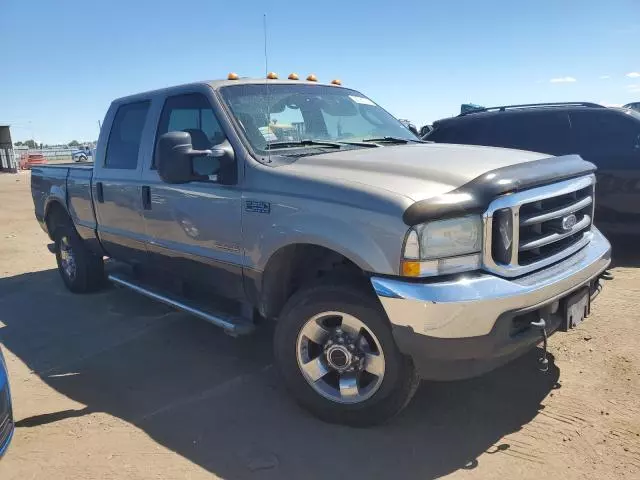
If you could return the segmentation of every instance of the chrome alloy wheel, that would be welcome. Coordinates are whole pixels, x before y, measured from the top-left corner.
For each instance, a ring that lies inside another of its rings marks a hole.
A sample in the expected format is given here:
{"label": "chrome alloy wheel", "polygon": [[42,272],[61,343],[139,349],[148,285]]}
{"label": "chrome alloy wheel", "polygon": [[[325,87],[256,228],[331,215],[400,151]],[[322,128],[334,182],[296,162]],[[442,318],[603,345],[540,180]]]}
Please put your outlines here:
{"label": "chrome alloy wheel", "polygon": [[67,236],[64,236],[60,241],[60,257],[62,269],[69,280],[74,280],[76,275],[76,265],[75,256]]}
{"label": "chrome alloy wheel", "polygon": [[314,390],[324,397],[337,403],[350,404],[363,402],[376,393],[382,382],[385,370],[385,360],[381,345],[374,333],[358,318],[342,312],[324,312],[314,316],[305,323],[297,336],[296,353],[298,365],[304,377]]}

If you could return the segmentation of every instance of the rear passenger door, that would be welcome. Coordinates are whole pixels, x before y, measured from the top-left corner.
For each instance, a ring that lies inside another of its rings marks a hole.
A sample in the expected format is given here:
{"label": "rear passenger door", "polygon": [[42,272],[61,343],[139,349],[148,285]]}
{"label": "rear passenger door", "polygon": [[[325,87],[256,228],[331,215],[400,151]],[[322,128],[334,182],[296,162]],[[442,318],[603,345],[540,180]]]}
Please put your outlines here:
{"label": "rear passenger door", "polygon": [[148,121],[150,102],[145,100],[113,105],[108,113],[102,134],[108,138],[101,138],[96,157],[92,186],[99,238],[108,254],[116,259],[131,263],[141,263],[146,261],[145,234],[141,205],[141,183],[142,164],[141,159],[144,147],[143,136],[150,126]]}
{"label": "rear passenger door", "polygon": [[598,179],[596,187],[596,208],[595,223],[612,232],[618,231],[622,233],[630,231],[640,232],[640,119],[616,110],[609,110],[602,108],[571,112],[572,130],[577,152],[586,160],[590,161],[598,167],[596,174]]}

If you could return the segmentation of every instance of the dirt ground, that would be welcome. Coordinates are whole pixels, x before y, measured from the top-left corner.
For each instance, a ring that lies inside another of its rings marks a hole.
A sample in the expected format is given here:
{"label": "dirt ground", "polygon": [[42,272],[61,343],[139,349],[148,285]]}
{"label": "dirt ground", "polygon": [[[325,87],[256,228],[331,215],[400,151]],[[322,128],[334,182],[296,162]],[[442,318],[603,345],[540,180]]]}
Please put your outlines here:
{"label": "dirt ground", "polygon": [[115,287],[93,295],[74,295],[65,290],[55,268],[55,260],[45,246],[50,242],[34,220],[28,173],[0,175],[0,335],[9,369],[17,427],[13,443],[0,465],[0,479],[271,479],[381,478],[582,479],[640,479],[640,256],[614,244],[615,279],[606,283],[587,321],[578,329],[551,337],[552,364],[548,375],[536,371],[537,351],[479,379],[448,383],[423,383],[408,409],[386,426],[369,429],[353,429],[320,423],[296,406],[283,389],[272,366],[271,331],[267,327],[251,338],[233,339],[209,324]]}

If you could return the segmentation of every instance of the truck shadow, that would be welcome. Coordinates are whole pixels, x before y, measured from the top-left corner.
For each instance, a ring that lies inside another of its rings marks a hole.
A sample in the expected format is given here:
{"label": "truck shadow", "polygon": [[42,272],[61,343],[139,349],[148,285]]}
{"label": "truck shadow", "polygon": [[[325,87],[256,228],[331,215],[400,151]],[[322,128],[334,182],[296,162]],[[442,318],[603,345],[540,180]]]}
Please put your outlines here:
{"label": "truck shadow", "polygon": [[[254,478],[258,469],[261,478],[422,478],[436,478],[457,470],[476,468],[481,453],[508,453],[511,448],[505,436],[522,428],[542,410],[541,403],[551,390],[558,387],[559,369],[552,363],[548,374],[536,371],[537,351],[479,379],[448,383],[423,383],[408,409],[387,425],[369,429],[353,429],[319,422],[294,405],[282,387],[272,366],[271,331],[267,326],[251,337],[232,339],[213,326],[126,291],[112,288],[94,295],[72,295],[64,289],[55,270],[49,270],[0,279],[0,319],[6,326],[0,330],[1,342],[49,386],[87,407],[78,410],[46,411],[29,418],[20,418],[20,397],[14,392],[18,437],[22,429],[102,411],[137,426],[162,445],[223,478],[235,479]],[[518,455],[526,461],[526,451]]]}
{"label": "truck shadow", "polygon": [[638,237],[628,236],[619,236],[611,235],[607,237],[610,241],[612,246],[612,267],[640,267],[640,249],[637,248],[638,241]]}

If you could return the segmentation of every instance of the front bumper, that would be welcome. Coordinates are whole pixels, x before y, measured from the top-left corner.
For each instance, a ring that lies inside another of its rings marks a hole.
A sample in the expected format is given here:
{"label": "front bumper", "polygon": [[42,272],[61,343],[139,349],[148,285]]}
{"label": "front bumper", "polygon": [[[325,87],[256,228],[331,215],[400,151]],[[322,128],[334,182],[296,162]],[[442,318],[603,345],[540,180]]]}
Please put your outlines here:
{"label": "front bumper", "polygon": [[450,379],[470,377],[486,372],[524,353],[540,340],[540,330],[524,327],[529,317],[535,320],[541,316],[547,321],[549,334],[557,329],[562,320],[562,300],[574,291],[587,286],[595,293],[599,276],[610,265],[611,251],[610,242],[594,227],[592,241],[576,254],[548,268],[516,279],[507,279],[489,274],[468,275],[452,279],[416,282],[372,276],[371,282],[391,322],[395,339],[401,351],[412,357],[422,377],[430,379]]}

